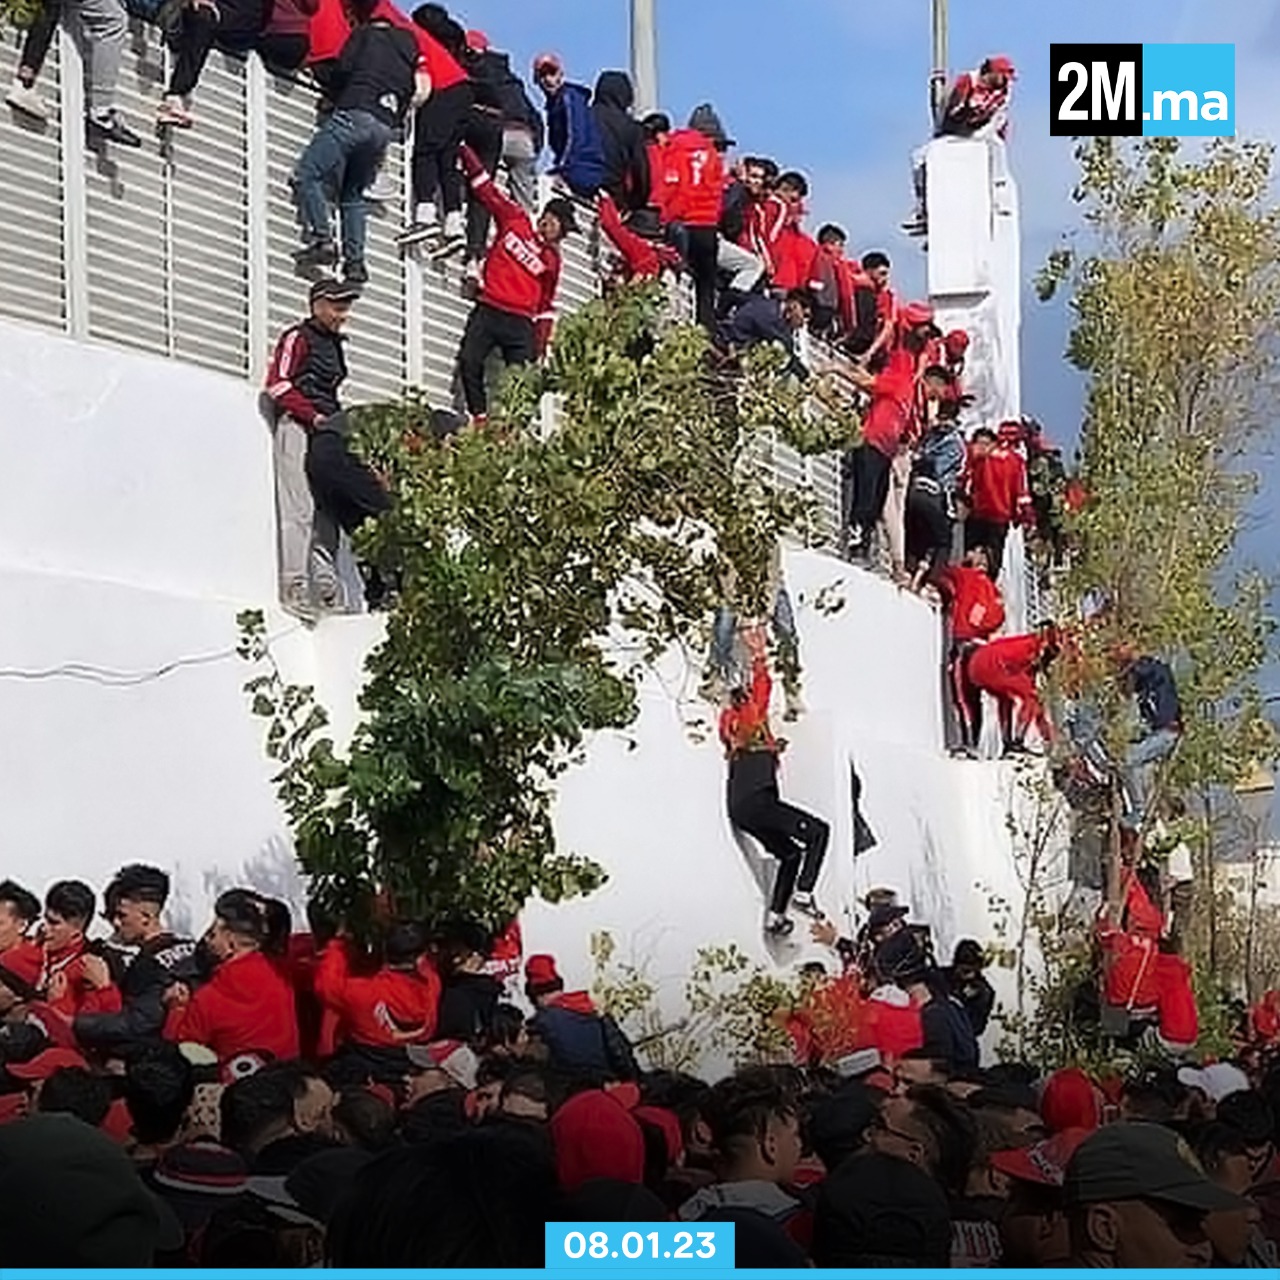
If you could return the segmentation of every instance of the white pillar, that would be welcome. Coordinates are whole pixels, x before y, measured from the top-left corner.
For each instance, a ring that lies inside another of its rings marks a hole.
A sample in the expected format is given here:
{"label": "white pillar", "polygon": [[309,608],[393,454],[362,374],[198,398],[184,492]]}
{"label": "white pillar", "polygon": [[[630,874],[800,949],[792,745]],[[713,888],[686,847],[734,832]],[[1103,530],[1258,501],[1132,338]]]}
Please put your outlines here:
{"label": "white pillar", "polygon": [[657,61],[655,0],[631,0],[631,72],[636,98],[636,114],[641,117],[658,109]]}

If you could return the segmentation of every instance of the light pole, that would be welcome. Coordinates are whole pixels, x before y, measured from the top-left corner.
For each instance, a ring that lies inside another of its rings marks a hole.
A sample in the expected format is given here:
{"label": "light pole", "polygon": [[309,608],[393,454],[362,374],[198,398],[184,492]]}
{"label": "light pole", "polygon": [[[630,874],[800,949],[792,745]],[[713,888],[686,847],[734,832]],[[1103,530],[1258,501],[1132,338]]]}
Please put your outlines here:
{"label": "light pole", "polygon": [[930,76],[930,108],[935,121],[941,109],[947,86],[948,70],[948,0],[932,0],[932,68]]}
{"label": "light pole", "polygon": [[636,115],[642,117],[658,109],[656,29],[656,0],[631,0],[631,70],[636,99]]}

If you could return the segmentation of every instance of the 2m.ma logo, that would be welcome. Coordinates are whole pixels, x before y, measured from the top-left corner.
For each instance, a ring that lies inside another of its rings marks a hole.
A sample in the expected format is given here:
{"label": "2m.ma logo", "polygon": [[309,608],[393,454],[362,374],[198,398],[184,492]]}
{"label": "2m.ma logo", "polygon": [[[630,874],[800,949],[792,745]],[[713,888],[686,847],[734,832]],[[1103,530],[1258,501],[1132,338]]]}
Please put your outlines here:
{"label": "2m.ma logo", "polygon": [[1234,135],[1234,45],[1057,45],[1051,45],[1051,135],[1058,136],[1228,136]]}

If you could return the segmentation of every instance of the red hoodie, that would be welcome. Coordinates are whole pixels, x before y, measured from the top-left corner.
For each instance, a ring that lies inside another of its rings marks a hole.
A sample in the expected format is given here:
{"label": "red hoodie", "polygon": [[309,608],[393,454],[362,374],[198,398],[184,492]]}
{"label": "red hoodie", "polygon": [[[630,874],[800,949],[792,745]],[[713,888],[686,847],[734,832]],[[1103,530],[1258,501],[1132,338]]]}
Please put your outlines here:
{"label": "red hoodie", "polygon": [[922,1019],[919,1007],[912,1003],[900,1006],[878,998],[873,995],[866,1005],[864,1020],[860,1032],[858,1048],[876,1048],[885,1059],[897,1059],[914,1050],[923,1047],[924,1039]]}
{"label": "red hoodie", "polygon": [[1103,1001],[1109,1006],[1127,1009],[1131,1012],[1149,1014],[1158,1008],[1159,990],[1156,978],[1157,945],[1154,938],[1126,933],[1109,922],[1100,920],[1096,928],[1098,942],[1104,954],[1103,969]]}
{"label": "red hoodie", "polygon": [[1017,522],[1030,522],[1034,516],[1030,497],[1026,462],[1018,451],[1002,444],[998,444],[983,456],[971,448],[968,455],[966,491],[968,495],[972,514],[976,519],[1007,525]]}
{"label": "red hoodie", "polygon": [[938,585],[950,605],[953,639],[959,643],[986,639],[998,631],[1005,621],[1005,610],[998,588],[985,571],[961,564],[947,567],[940,576]]}
{"label": "red hoodie", "polygon": [[0,952],[0,966],[17,978],[31,986],[38,986],[44,958],[43,950],[39,944],[33,941],[25,939]]}
{"label": "red hoodie", "polygon": [[561,268],[561,257],[557,248],[546,243],[538,233],[528,213],[500,191],[472,149],[463,143],[460,152],[463,166],[469,177],[474,195],[491,213],[497,226],[497,234],[485,259],[480,302],[497,310],[534,321],[539,352],[545,351],[554,319],[554,306]]}
{"label": "red hoodie", "polygon": [[910,433],[915,392],[915,373],[913,357],[900,347],[891,352],[885,369],[875,377],[871,393],[871,403],[862,422],[862,441],[891,459],[895,457],[904,438]]}
{"label": "red hoodie", "polygon": [[720,153],[706,136],[694,129],[683,129],[670,134],[664,148],[664,194],[661,201],[667,220],[693,227],[716,227],[720,220],[726,177]]}
{"label": "red hoodie", "polygon": [[797,206],[790,210],[787,221],[774,249],[775,267],[771,282],[778,291],[809,287],[813,276],[814,261],[819,251],[819,247],[814,239],[804,232],[801,226],[804,208]]}
{"label": "red hoodie", "polygon": [[300,1046],[294,994],[283,976],[268,958],[255,950],[220,962],[210,982],[195,991],[187,1005],[172,1009],[163,1032],[168,1040],[204,1044],[215,1052],[220,1061],[226,1061],[242,1052],[267,1051],[279,1059],[296,1059]]}
{"label": "red hoodie", "polygon": [[370,977],[352,977],[347,946],[339,939],[328,944],[322,953],[315,977],[316,993],[341,1022],[345,1038],[357,1044],[384,1047],[429,1043],[435,1033],[441,989],[440,982],[433,970],[424,967],[412,972],[382,968]]}

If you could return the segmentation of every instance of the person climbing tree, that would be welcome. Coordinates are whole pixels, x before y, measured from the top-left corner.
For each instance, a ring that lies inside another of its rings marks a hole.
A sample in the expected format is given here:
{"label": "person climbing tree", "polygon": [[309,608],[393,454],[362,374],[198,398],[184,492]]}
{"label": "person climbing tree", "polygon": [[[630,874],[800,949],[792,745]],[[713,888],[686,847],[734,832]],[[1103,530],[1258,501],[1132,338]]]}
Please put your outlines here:
{"label": "person climbing tree", "polygon": [[786,915],[790,906],[818,919],[822,917],[813,894],[830,838],[830,826],[825,821],[781,800],[777,783],[779,744],[770,730],[768,712],[772,683],[768,670],[763,629],[754,626],[744,636],[752,658],[751,689],[736,688],[720,719],[720,735],[728,761],[727,809],[731,823],[741,831],[756,838],[779,862],[764,929],[772,936],[785,937],[794,929],[794,922]]}

